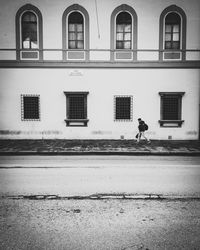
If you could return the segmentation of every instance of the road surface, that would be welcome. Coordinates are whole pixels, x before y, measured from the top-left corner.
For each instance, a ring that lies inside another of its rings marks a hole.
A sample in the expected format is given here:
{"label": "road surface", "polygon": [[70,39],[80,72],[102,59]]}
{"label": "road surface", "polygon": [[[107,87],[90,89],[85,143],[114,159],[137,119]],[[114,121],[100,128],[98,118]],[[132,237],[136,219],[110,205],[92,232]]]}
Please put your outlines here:
{"label": "road surface", "polygon": [[156,194],[164,196],[200,197],[200,157],[152,156],[0,156],[0,196],[35,195],[82,196],[100,193],[109,194],[121,194],[123,193],[136,195],[152,194]]}
{"label": "road surface", "polygon": [[[0,157],[0,249],[5,250],[37,250],[126,250],[182,250],[199,249],[200,243],[199,233],[200,229],[200,199],[195,199],[200,197],[200,157],[185,157],[119,156],[90,156],[85,157],[79,156],[27,156]],[[76,195],[90,195],[95,193],[114,194],[124,193],[129,194],[158,194],[181,197],[182,199],[68,199],[30,199],[25,197],[43,195],[71,196]]]}

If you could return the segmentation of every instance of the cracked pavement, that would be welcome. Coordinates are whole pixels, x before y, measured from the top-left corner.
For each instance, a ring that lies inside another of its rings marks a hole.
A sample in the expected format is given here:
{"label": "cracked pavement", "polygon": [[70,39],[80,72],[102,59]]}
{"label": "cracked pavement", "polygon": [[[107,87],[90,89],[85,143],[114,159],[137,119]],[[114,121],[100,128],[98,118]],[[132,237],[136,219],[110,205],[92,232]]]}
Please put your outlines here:
{"label": "cracked pavement", "polygon": [[0,156],[0,249],[5,250],[106,250],[154,250],[199,249],[200,243],[199,233],[200,229],[200,170],[200,157],[195,157],[127,156],[92,157],[74,156]]}
{"label": "cracked pavement", "polygon": [[172,201],[166,200],[124,200],[120,199],[90,200],[38,200],[22,199],[18,200],[3,198],[0,201],[0,249],[7,250],[13,249],[18,250],[47,250],[115,250],[154,250],[199,249],[200,243],[199,233],[200,229],[200,201],[194,200],[176,200]]}

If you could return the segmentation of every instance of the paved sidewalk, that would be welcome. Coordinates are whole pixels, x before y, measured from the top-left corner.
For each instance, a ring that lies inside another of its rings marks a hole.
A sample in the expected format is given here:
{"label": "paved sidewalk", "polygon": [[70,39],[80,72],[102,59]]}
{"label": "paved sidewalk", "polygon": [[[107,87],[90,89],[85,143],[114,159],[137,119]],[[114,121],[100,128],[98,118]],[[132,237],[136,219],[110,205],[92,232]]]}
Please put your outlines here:
{"label": "paved sidewalk", "polygon": [[149,145],[145,141],[141,141],[138,145],[135,140],[59,140],[54,140],[0,140],[0,155],[32,155],[36,154],[63,155],[99,154],[128,155],[152,155],[200,155],[200,141],[195,140],[193,141],[189,141],[181,140],[183,141],[161,140],[153,140]]}

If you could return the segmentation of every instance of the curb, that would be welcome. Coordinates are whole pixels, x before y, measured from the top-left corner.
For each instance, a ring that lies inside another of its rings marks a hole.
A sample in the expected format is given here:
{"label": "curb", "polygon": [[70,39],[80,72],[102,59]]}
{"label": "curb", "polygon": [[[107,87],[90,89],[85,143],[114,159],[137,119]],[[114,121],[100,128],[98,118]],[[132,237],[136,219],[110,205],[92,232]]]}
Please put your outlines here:
{"label": "curb", "polygon": [[130,151],[103,151],[4,151],[6,152],[1,151],[0,154],[0,156],[13,156],[17,155],[21,156],[36,155],[47,155],[51,156],[56,155],[67,155],[71,156],[76,155],[78,156],[83,155],[123,155],[132,156],[145,155],[164,156],[200,156],[200,151],[184,151],[186,152],[180,151]]}
{"label": "curb", "polygon": [[191,200],[196,200],[200,201],[200,196],[178,196],[155,194],[95,194],[83,196],[69,196],[49,195],[45,195],[39,194],[41,195],[19,195],[1,196],[0,199],[26,200],[150,200],[163,201],[161,200],[169,201],[186,200],[184,201]]}

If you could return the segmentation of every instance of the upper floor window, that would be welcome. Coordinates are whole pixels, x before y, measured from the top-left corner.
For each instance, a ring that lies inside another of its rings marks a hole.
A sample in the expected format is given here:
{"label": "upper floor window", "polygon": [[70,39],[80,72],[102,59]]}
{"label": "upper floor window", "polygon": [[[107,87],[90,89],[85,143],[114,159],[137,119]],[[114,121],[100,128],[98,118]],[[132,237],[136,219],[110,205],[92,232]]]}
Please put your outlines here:
{"label": "upper floor window", "polygon": [[116,49],[131,49],[132,47],[132,20],[131,15],[127,12],[121,12],[117,15],[116,22]]}
{"label": "upper floor window", "polygon": [[75,11],[70,14],[68,18],[68,48],[71,49],[84,49],[84,20],[82,14],[79,12]]}
{"label": "upper floor window", "polygon": [[160,20],[160,26],[159,47],[159,59],[162,60],[185,60],[186,54],[185,56],[186,44],[186,16],[183,10],[175,5],[173,5],[168,7],[161,13]]}
{"label": "upper floor window", "polygon": [[62,22],[63,32],[63,60],[88,60],[89,58],[89,16],[87,11],[81,6],[77,4],[74,4],[66,9],[63,14]]}
{"label": "upper floor window", "polygon": [[111,60],[136,60],[137,58],[137,15],[134,9],[131,7],[127,5],[123,4],[124,5],[119,6],[112,12],[111,19],[111,40],[110,38],[111,44]]}
{"label": "upper floor window", "polygon": [[172,12],[168,14],[167,15],[165,19],[165,49],[180,49],[180,37],[181,23],[181,19],[179,15],[180,14],[174,13],[176,12]]}
{"label": "upper floor window", "polygon": [[38,60],[38,59],[42,60],[43,56],[43,52],[42,25],[42,17],[41,13],[38,8],[30,4],[26,4],[28,5],[25,5],[19,9],[16,15],[16,42],[17,56],[17,60]]}
{"label": "upper floor window", "polygon": [[21,20],[21,36],[22,48],[27,49],[39,48],[38,47],[38,38],[37,29],[38,31],[37,24],[37,17],[34,13],[30,11],[27,11],[22,15]]}

